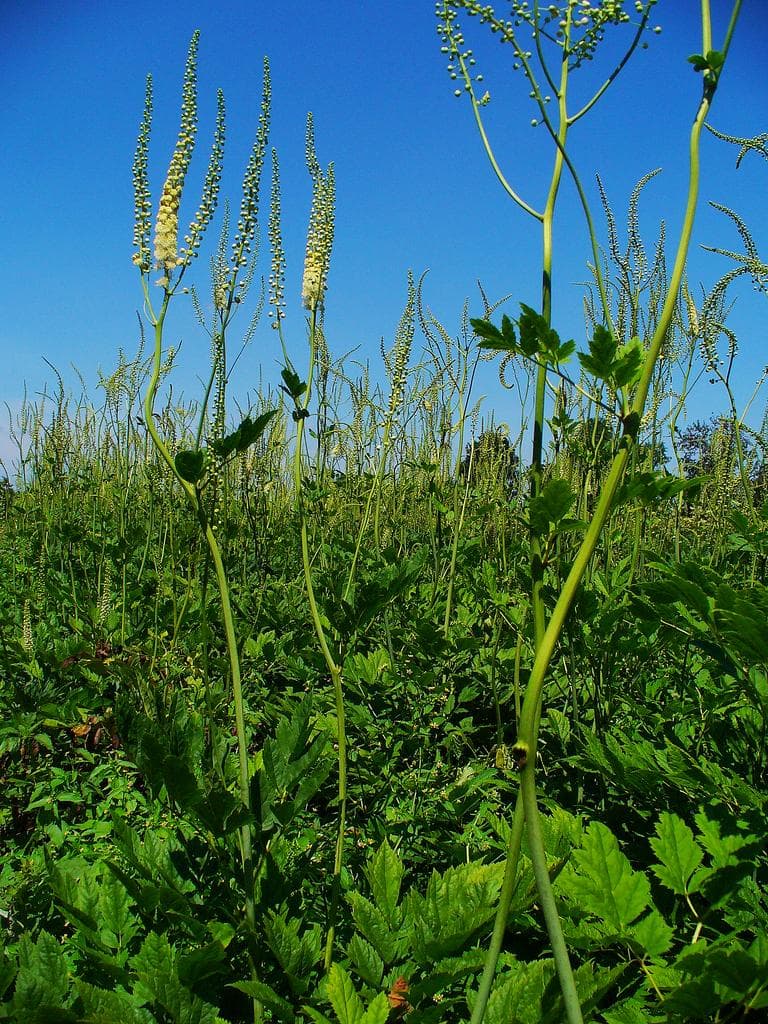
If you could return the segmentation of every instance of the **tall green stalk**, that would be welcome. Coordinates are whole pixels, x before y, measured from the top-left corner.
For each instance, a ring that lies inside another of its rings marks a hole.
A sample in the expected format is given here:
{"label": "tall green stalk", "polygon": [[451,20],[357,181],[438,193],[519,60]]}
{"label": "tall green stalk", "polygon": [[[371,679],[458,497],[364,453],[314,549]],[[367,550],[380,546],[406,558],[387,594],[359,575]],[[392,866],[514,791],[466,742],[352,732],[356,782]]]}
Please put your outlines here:
{"label": "tall green stalk", "polygon": [[[513,894],[524,821],[528,833],[537,886],[564,999],[568,1024],[580,1024],[582,1017],[570,963],[553,897],[540,833],[535,780],[535,767],[544,682],[560,634],[601,534],[633,448],[658,358],[675,311],[689,247],[698,195],[700,136],[728,49],[741,2],[736,0],[722,52],[712,55],[709,1],[702,0],[702,21],[704,92],[691,132],[689,149],[690,171],[685,215],[666,299],[645,358],[633,401],[622,408],[624,438],[609,472],[590,523],[548,623],[536,592],[540,590],[540,554],[535,539],[532,548],[532,587],[534,622],[535,656],[512,753],[520,775],[520,792],[515,810],[500,901],[491,942],[472,1015],[472,1024],[480,1024],[487,1006]],[[566,106],[568,58],[564,55],[558,92],[559,128],[553,129],[527,61],[510,27],[469,1],[460,5],[490,22],[512,42],[517,57],[534,87],[533,95],[558,149],[545,211],[541,216],[512,190],[498,167],[482,124],[480,109],[483,101],[476,98],[462,37],[452,23],[456,18],[451,4],[443,3],[445,47],[460,68],[492,167],[511,198],[530,214],[542,220],[544,246],[543,261],[542,313],[548,326],[551,318],[552,219],[563,163],[571,170],[585,210],[606,324],[611,322],[605,289],[600,274],[595,234],[584,193],[565,149],[567,127],[588,111],[611,83],[638,42],[639,34],[622,62],[589,103],[569,119]],[[542,414],[546,385],[546,367],[538,357],[532,467],[534,496],[540,490]],[[537,49],[549,86],[556,87],[543,59],[537,30],[538,2],[533,13]],[[563,47],[567,50],[573,8],[569,4],[565,21]],[[646,10],[641,29],[649,16]]]}
{"label": "tall green stalk", "polygon": [[[217,207],[223,159],[225,128],[223,95],[218,93],[216,125],[200,203],[184,238],[184,246],[179,246],[179,206],[193,151],[197,127],[197,52],[199,32],[193,34],[184,75],[180,130],[159,202],[152,243],[151,204],[148,177],[148,153],[152,108],[152,80],[148,78],[144,111],[133,167],[135,201],[134,264],[140,269],[145,312],[155,334],[150,376],[143,403],[145,425],[155,449],[174,476],[200,525],[216,575],[233,695],[240,798],[247,816],[238,831],[243,874],[245,913],[251,947],[256,925],[249,755],[239,654],[230,598],[229,585],[216,529],[217,504],[223,459],[217,445],[221,442],[224,424],[226,376],[224,358],[226,330],[252,276],[251,244],[256,230],[260,181],[269,128],[271,95],[268,63],[264,68],[264,91],[258,130],[243,180],[240,214],[231,252],[227,253],[227,217],[213,266],[214,330],[212,381],[218,382],[212,451],[201,450],[200,443],[206,421],[209,387],[201,409],[195,449],[174,454],[160,435],[155,418],[155,403],[163,371],[163,333],[169,305],[199,249],[204,234]],[[161,275],[154,283],[163,291],[159,310],[155,313],[148,280],[153,270]],[[211,516],[205,509],[202,489],[206,482],[212,484],[214,493]],[[254,1022],[261,1021],[262,1009],[259,999],[252,1000]],[[249,948],[252,977],[256,980],[255,964]]]}
{"label": "tall green stalk", "polygon": [[[323,304],[329,270],[334,231],[335,199],[335,181],[332,163],[323,173],[316,155],[312,114],[307,119],[306,158],[313,188],[302,288],[302,303],[309,312],[309,354],[307,380],[302,382],[290,365],[282,338],[280,301],[274,301],[282,295],[282,247],[279,222],[274,216],[270,221],[270,234],[273,252],[273,288],[279,293],[272,297],[277,313],[276,325],[279,331],[287,364],[283,371],[283,389],[294,402],[293,416],[297,424],[293,469],[295,502],[299,521],[303,572],[311,619],[320,649],[331,677],[337,724],[338,797],[339,813],[335,849],[332,888],[324,960],[326,973],[331,968],[345,844],[347,792],[347,745],[342,670],[331,650],[316,599],[309,546],[307,518],[302,475],[304,430],[317,360],[320,327],[318,316]],[[275,196],[279,196],[279,183],[273,177],[273,211]]]}

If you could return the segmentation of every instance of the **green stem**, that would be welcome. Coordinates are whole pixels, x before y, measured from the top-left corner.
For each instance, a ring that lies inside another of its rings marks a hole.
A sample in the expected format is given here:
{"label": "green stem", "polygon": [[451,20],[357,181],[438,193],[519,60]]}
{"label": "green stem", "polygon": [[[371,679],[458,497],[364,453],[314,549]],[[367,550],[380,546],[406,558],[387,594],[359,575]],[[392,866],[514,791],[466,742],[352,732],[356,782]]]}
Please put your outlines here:
{"label": "green stem", "polygon": [[310,399],[316,356],[317,305],[311,310],[310,327],[310,351],[308,377],[303,399],[305,408],[298,410],[296,448],[294,456],[294,485],[300,522],[302,560],[305,583],[311,618],[318,642],[331,678],[334,695],[337,722],[339,819],[335,849],[332,890],[324,960],[324,968],[328,973],[332,962],[335,926],[340,893],[340,883],[343,864],[346,821],[347,751],[342,672],[330,650],[315,597],[308,540],[308,534],[302,487],[302,449],[305,418],[303,414]]}
{"label": "green stem", "polygon": [[[625,435],[620,449],[614,459],[603,487],[593,516],[556,604],[535,659],[525,696],[517,742],[512,752],[521,770],[521,784],[527,827],[536,829],[538,816],[535,794],[535,768],[540,712],[545,677],[566,619],[604,527],[610,515],[615,495],[623,476],[647,397],[657,360],[673,317],[682,280],[692,232],[697,202],[700,176],[699,146],[701,130],[710,106],[712,91],[706,88],[692,127],[689,148],[690,169],[688,194],[684,219],[666,299],[646,356],[636,394],[625,427]],[[552,945],[561,981],[571,972],[566,956]],[[569,993],[563,988],[569,1024],[577,1024],[581,1019],[580,1010],[569,1001]],[[548,874],[536,878],[542,905],[551,898]],[[546,923],[560,931],[556,913]]]}
{"label": "green stem", "polygon": [[[161,370],[163,328],[172,292],[166,289],[159,314],[155,318],[147,299],[147,304],[154,327],[155,344],[151,375],[144,401],[145,422],[155,448],[171,470],[184,491],[203,531],[214,564],[221,602],[222,614],[232,682],[239,767],[239,781],[241,800],[249,814],[251,810],[250,773],[239,655],[229,593],[229,587],[219,545],[212,527],[207,520],[196,487],[181,477],[169,450],[157,431],[154,419],[154,407]],[[252,825],[245,822],[240,828],[240,842],[245,894],[245,915],[252,936],[255,932],[256,921],[253,878]],[[254,998],[253,1005],[254,1022],[262,1019],[261,1003]],[[256,978],[255,965],[251,959],[252,977]]]}
{"label": "green stem", "polygon": [[535,880],[563,997],[568,1024],[582,1024],[582,1014],[569,957],[552,891],[539,819],[539,812],[537,804],[533,761],[521,771],[520,789]]}

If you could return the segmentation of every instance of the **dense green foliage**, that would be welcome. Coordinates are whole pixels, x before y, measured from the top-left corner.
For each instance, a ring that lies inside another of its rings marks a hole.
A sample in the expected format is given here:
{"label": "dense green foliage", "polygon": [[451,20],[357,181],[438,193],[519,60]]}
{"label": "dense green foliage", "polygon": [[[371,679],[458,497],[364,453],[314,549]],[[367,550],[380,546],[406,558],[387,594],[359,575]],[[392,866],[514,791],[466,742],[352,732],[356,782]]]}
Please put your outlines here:
{"label": "dense green foliage", "polygon": [[[476,318],[466,304],[455,336],[432,314],[411,274],[402,318],[380,371],[332,357],[322,318],[333,234],[334,173],[318,164],[311,118],[306,136],[312,200],[303,291],[310,356],[303,375],[286,354],[278,158],[273,154],[269,304],[286,359],[278,381],[230,424],[227,399],[232,321],[254,278],[260,179],[269,146],[269,68],[234,239],[226,215],[212,265],[212,317],[192,287],[192,300],[211,341],[211,378],[199,404],[175,400],[163,327],[217,205],[225,129],[222,97],[199,209],[179,249],[179,203],[196,135],[196,33],[185,70],[181,123],[152,234],[148,160],[153,91],[149,82],[134,165],[136,265],[145,299],[141,349],[100,382],[101,400],[57,392],[21,409],[18,477],[0,490],[0,914],[0,1018],[26,1024],[235,1024],[268,1020],[325,1024],[478,1024],[675,1024],[765,1019],[768,1008],[768,583],[767,435],[738,410],[730,381],[737,341],[726,325],[728,287],[745,272],[764,291],[768,272],[745,225],[728,209],[748,252],[732,269],[696,307],[683,277],[697,196],[699,137],[727,57],[739,0],[719,51],[703,0],[703,52],[690,58],[704,91],[692,129],[689,202],[670,271],[662,238],[650,264],[638,230],[637,204],[648,174],[630,196],[626,252],[604,193],[609,245],[604,259],[589,215],[595,294],[587,294],[587,338],[582,344],[559,335],[551,319],[551,229],[570,125],[590,111],[604,90],[572,117],[565,102],[567,77],[591,57],[608,26],[627,23],[621,4],[513,6],[515,25],[470,0],[439,2],[437,21],[454,80],[461,74],[480,124],[482,106],[456,17],[459,7],[512,44],[556,145],[548,202],[540,213],[506,186],[513,201],[542,224],[545,246],[541,313],[526,303],[500,317],[481,289]],[[557,130],[515,32],[521,23],[564,52]],[[499,358],[502,384],[514,373],[517,429],[484,419],[472,392],[479,360]],[[703,371],[722,391],[726,414],[685,427],[685,399]],[[645,31],[653,1],[645,0],[627,60]]]}
{"label": "dense green foliage", "polygon": [[[274,417],[261,441],[226,474],[226,516],[220,531],[240,636],[255,805],[258,935],[244,930],[231,695],[210,572],[193,515],[178,503],[136,427],[140,366],[132,363],[106,381],[102,408],[62,401],[28,456],[29,485],[5,497],[2,539],[2,811],[6,1013],[21,1021],[194,1021],[247,1019],[243,992],[256,992],[276,1018],[351,1019],[386,1020],[392,984],[405,977],[414,1020],[461,1020],[495,907],[515,776],[507,754],[533,650],[526,575],[530,541],[522,487],[510,494],[508,446],[480,441],[471,472],[448,472],[428,430],[398,435],[398,459],[382,483],[381,551],[366,536],[354,593],[340,594],[373,476],[334,469],[330,438],[308,487],[316,594],[343,656],[349,742],[348,845],[337,937],[338,959],[326,981],[321,968],[335,830],[335,713],[324,665],[308,625],[296,520],[283,462],[287,412]],[[768,909],[765,900],[768,514],[751,520],[733,463],[723,460],[697,489],[649,496],[650,473],[639,468],[618,505],[560,644],[546,695],[541,758],[546,851],[584,1005],[602,1005],[604,1021],[740,1019],[745,1008],[765,1005]],[[525,849],[501,966],[487,1014],[493,1021],[561,1019]],[[585,468],[580,434],[554,448],[536,517],[546,534],[546,600],[550,603],[579,536],[572,504],[587,502],[595,465]],[[459,532],[454,610],[442,631],[454,533]],[[451,394],[432,383],[439,426],[451,420]],[[163,415],[182,449],[184,422],[169,407]],[[402,424],[423,387],[404,398]],[[248,956],[257,960],[259,983],[250,980]]]}

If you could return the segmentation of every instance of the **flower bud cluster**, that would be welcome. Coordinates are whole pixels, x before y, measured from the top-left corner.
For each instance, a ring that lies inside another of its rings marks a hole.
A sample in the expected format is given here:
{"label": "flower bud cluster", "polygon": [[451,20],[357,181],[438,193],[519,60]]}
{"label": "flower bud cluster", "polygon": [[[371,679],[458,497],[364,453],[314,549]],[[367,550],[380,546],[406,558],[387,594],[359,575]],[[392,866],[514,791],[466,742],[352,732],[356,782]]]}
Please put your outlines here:
{"label": "flower bud cluster", "polygon": [[184,76],[180,130],[161,195],[155,227],[154,254],[157,267],[166,272],[158,283],[167,287],[169,274],[178,266],[184,263],[184,259],[178,257],[178,225],[179,209],[185,177],[191,160],[197,128],[197,52],[200,32],[195,32],[191,40]]}
{"label": "flower bud cluster", "polygon": [[33,655],[35,647],[32,627],[31,608],[30,600],[26,599],[23,608],[22,631],[21,643],[23,648],[28,655]]}
{"label": "flower bud cluster", "polygon": [[213,144],[202,192],[200,205],[184,239],[185,244],[181,251],[180,256],[183,265],[188,266],[193,258],[197,257],[204,232],[210,223],[217,208],[222,170],[225,138],[225,109],[223,92],[219,90],[217,97],[217,113]]}
{"label": "flower bud cluster", "polygon": [[407,369],[414,336],[415,289],[412,271],[408,273],[408,296],[406,306],[396,332],[394,348],[394,364],[392,372],[391,387],[387,416],[388,421],[394,417],[402,402],[405,390],[407,375]]}
{"label": "flower bud cluster", "polygon": [[312,311],[322,304],[326,287],[334,235],[335,201],[335,182],[333,164],[329,165],[325,175],[321,169],[315,152],[313,120],[310,113],[307,123],[306,152],[307,165],[313,180],[313,192],[308,231],[302,288],[302,301],[305,308]]}
{"label": "flower bud cluster", "polygon": [[268,233],[271,251],[271,269],[269,279],[269,301],[271,308],[268,315],[272,318],[272,327],[278,330],[280,322],[285,316],[285,275],[286,259],[282,241],[281,224],[281,203],[278,152],[272,148],[272,176],[271,199]]}
{"label": "flower bud cluster", "polygon": [[[449,56],[448,72],[454,81],[461,72],[465,80],[464,91],[470,91],[471,67],[476,63],[471,50],[465,48],[465,40],[457,21],[458,7],[487,26],[500,42],[513,44],[516,59],[512,69],[519,70],[532,55],[532,51],[523,50],[516,31],[527,25],[534,35],[548,39],[565,50],[573,69],[592,59],[597,46],[603,41],[606,27],[631,22],[631,16],[625,9],[626,0],[600,0],[596,4],[586,0],[562,0],[558,3],[540,4],[522,0],[512,0],[509,18],[497,16],[492,4],[482,3],[478,0],[438,0],[436,11],[443,52]],[[644,18],[658,0],[634,0],[635,13]],[[476,75],[473,80],[482,81],[482,75]],[[455,95],[460,96],[463,90],[455,89]],[[653,31],[657,33],[662,30],[657,26]]]}
{"label": "flower bud cluster", "polygon": [[151,199],[148,180],[148,156],[152,111],[152,78],[147,76],[144,111],[139,133],[133,166],[134,210],[133,254],[132,262],[144,272],[148,272],[151,265],[150,243],[151,223]]}
{"label": "flower bud cluster", "polygon": [[232,246],[232,260],[235,271],[247,265],[251,259],[251,252],[258,223],[259,203],[261,176],[266,155],[271,117],[271,78],[269,61],[265,58],[264,63],[262,103],[256,137],[250,155],[242,183],[242,195],[236,233]]}

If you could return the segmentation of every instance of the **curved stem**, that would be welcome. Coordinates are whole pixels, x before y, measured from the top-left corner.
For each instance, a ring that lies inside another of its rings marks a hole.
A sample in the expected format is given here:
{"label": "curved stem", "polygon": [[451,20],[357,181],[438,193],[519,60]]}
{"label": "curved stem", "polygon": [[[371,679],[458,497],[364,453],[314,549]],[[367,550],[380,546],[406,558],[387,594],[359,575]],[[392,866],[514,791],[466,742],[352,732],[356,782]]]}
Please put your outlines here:
{"label": "curved stem", "polygon": [[602,85],[585,105],[576,113],[570,116],[569,124],[573,124],[586,114],[596,104],[619,75],[628,62],[638,45],[651,13],[650,7],[644,14],[638,27],[632,42],[621,59]]}
{"label": "curved stem", "polygon": [[624,439],[608,473],[593,516],[555,606],[542,643],[537,652],[526,693],[515,752],[522,766],[535,760],[539,709],[545,676],[566,618],[611,511],[613,500],[622,478],[642,415],[656,363],[673,317],[682,280],[692,232],[698,196],[700,172],[699,147],[701,130],[712,100],[706,89],[692,127],[689,145],[689,186],[684,219],[667,294],[656,329],[650,343],[630,412],[625,421]]}
{"label": "curved stem", "polygon": [[532,761],[521,771],[521,795],[532,862],[537,889],[555,963],[566,1012],[567,1024],[582,1024],[583,1019],[570,961],[553,895],[540,827]]}
{"label": "curved stem", "polygon": [[[222,618],[229,661],[235,711],[235,721],[238,755],[240,796],[250,818],[251,805],[250,784],[250,771],[240,663],[230,599],[228,582],[220,548],[213,529],[206,516],[196,487],[181,477],[169,450],[157,431],[154,420],[154,406],[161,373],[163,327],[172,293],[166,289],[159,314],[155,318],[147,295],[146,300],[151,321],[154,325],[155,339],[151,376],[144,399],[145,422],[153,444],[180,484],[199,522],[214,564],[222,609]],[[245,915],[252,936],[255,932],[256,918],[254,897],[253,846],[252,826],[249,821],[242,825],[239,832],[245,901]],[[261,1003],[255,998],[253,1004],[254,1022],[260,1021],[262,1014]],[[255,965],[251,957],[252,977],[256,979]]]}
{"label": "curved stem", "polygon": [[308,539],[307,521],[304,507],[301,469],[305,411],[310,399],[316,358],[317,326],[317,305],[312,307],[309,329],[310,355],[306,389],[303,398],[305,408],[298,410],[296,448],[294,458],[294,485],[300,522],[302,560],[305,583],[311,618],[318,642],[331,678],[334,695],[337,722],[339,819],[335,850],[332,889],[324,962],[326,972],[331,968],[336,918],[340,892],[340,880],[343,863],[346,822],[347,751],[342,673],[330,649],[317,604],[313,584]]}

